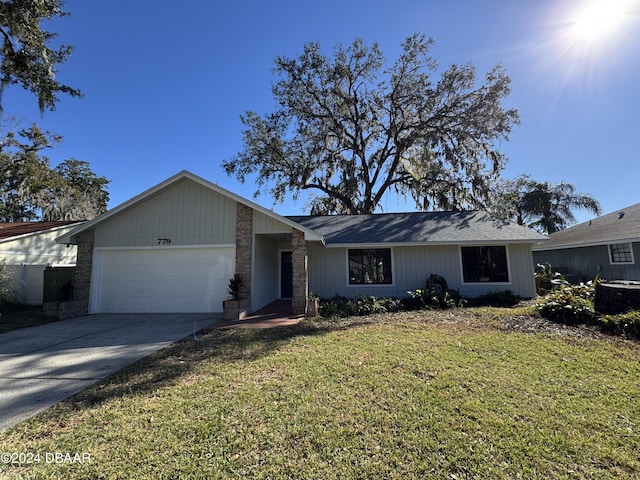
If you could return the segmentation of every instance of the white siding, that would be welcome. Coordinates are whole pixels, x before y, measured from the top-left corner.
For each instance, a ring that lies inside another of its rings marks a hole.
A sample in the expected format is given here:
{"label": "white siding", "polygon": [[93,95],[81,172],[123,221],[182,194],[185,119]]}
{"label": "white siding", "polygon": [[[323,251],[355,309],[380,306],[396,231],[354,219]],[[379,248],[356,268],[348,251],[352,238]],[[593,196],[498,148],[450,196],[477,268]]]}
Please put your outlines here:
{"label": "white siding", "polygon": [[222,245],[235,243],[236,201],[229,198],[190,180],[186,179],[160,192],[147,200],[128,209],[96,228],[94,241],[96,247],[133,246],[157,246],[160,239],[169,239],[172,246],[185,245]]}
{"label": "white siding", "polygon": [[279,297],[279,254],[277,242],[268,237],[258,235],[254,237],[254,270],[252,278],[251,298],[253,311],[257,310],[267,305]]}
{"label": "white siding", "polygon": [[21,303],[38,305],[43,303],[43,273],[48,265],[75,265],[77,248],[74,244],[69,246],[56,243],[55,239],[74,229],[73,225],[21,236],[13,239],[8,239],[0,242],[0,261],[4,260],[10,277],[9,281],[14,299]]}
{"label": "white siding", "polygon": [[510,290],[516,294],[526,298],[535,296],[532,259],[530,245],[509,245],[508,250],[511,279],[510,284],[474,285],[462,285],[460,252],[458,246],[392,247],[392,265],[393,285],[383,285],[349,286],[347,275],[347,248],[325,248],[319,244],[308,244],[309,262],[309,289],[324,298],[337,294],[348,297],[366,294],[377,296],[401,297],[406,296],[407,291],[425,288],[426,280],[430,274],[438,274],[445,278],[450,288],[459,290],[462,295],[472,297],[495,291]]}
{"label": "white siding", "polygon": [[58,228],[44,232],[39,232],[22,236],[12,239],[8,239],[0,242],[0,260],[4,259],[7,265],[19,265],[26,264],[43,265],[60,264],[71,265],[75,264],[76,258],[76,245],[68,246],[54,242],[56,238],[61,236],[72,230],[75,226],[69,226],[62,228]]}

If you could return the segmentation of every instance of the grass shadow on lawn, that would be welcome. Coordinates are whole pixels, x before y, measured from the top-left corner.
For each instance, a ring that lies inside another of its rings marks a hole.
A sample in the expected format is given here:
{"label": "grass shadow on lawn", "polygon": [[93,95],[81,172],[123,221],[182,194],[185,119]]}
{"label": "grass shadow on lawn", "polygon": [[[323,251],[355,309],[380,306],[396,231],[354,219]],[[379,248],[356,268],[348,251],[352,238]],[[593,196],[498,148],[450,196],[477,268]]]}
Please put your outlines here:
{"label": "grass shadow on lawn", "polygon": [[72,396],[43,413],[55,416],[62,412],[72,413],[107,402],[112,399],[136,395],[145,395],[161,388],[179,383],[181,379],[187,377],[204,362],[217,361],[248,362],[262,358],[297,337],[317,336],[336,331],[371,323],[371,319],[330,320],[324,319],[305,319],[297,325],[266,329],[226,329],[206,330],[199,333],[196,341],[190,336],[146,357],[115,373],[93,386]]}
{"label": "grass shadow on lawn", "polygon": [[[575,327],[561,326],[543,319],[525,316],[521,317],[501,314],[499,321],[484,312],[480,315],[476,309],[455,309],[457,310],[405,312],[359,317],[306,319],[295,325],[266,329],[232,328],[200,331],[195,341],[191,335],[124,368],[85,390],[74,395],[36,416],[34,421],[50,418],[69,419],[81,411],[107,403],[111,400],[135,396],[146,396],[158,390],[179,384],[190,376],[202,371],[203,363],[248,363],[268,356],[297,338],[318,336],[371,324],[404,322],[415,323],[450,324],[457,328],[469,329],[488,328],[504,332],[517,331],[532,334],[538,333],[574,337],[604,337],[592,331]],[[28,420],[24,428],[28,428]]]}
{"label": "grass shadow on lawn", "polygon": [[637,344],[618,349],[606,340],[571,336],[540,324],[534,335],[522,334],[519,321],[513,326],[474,310],[373,315],[359,318],[303,320],[299,325],[266,330],[235,329],[200,332],[198,342],[187,338],[117,373],[102,382],[0,436],[3,451],[90,451],[93,464],[78,465],[0,466],[26,478],[336,478],[634,478],[638,473],[638,383]]}

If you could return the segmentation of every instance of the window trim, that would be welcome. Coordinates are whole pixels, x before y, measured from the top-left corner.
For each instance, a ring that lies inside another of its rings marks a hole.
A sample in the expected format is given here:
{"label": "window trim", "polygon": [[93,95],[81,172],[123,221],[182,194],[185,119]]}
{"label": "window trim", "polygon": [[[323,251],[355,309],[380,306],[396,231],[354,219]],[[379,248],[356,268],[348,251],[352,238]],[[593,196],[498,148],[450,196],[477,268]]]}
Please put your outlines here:
{"label": "window trim", "polygon": [[[607,249],[609,256],[610,265],[631,265],[635,264],[635,259],[633,246],[633,242],[621,242],[619,243],[612,243],[607,245]],[[613,253],[611,248],[614,246],[618,246],[620,245],[628,245],[629,247],[631,257],[631,261],[618,262],[614,261],[613,257]]]}
{"label": "window trim", "polygon": [[[461,285],[477,286],[482,285],[495,285],[504,286],[513,284],[513,278],[511,268],[509,245],[505,244],[475,244],[471,245],[458,245]],[[469,248],[471,247],[503,247],[505,250],[505,255],[506,259],[508,280],[505,282],[493,282],[489,281],[485,282],[466,282],[465,280],[463,259],[462,252],[462,248]]]}
{"label": "window trim", "polygon": [[[370,247],[364,246],[357,246],[345,248],[346,271],[345,275],[347,288],[364,288],[372,287],[376,288],[385,287],[395,287],[396,276],[394,272],[395,259],[394,256],[394,248],[387,246],[382,247],[374,246]],[[390,254],[391,283],[364,283],[354,284],[350,283],[350,257],[349,252],[352,250],[389,250]]]}

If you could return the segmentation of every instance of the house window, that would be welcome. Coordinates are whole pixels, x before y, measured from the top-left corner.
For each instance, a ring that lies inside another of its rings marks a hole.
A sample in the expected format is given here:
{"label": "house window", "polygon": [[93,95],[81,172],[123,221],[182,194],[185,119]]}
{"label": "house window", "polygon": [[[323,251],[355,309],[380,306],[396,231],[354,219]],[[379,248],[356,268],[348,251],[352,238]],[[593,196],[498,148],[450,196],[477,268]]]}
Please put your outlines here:
{"label": "house window", "polygon": [[349,273],[349,285],[374,284],[392,284],[391,249],[348,249]]}
{"label": "house window", "polygon": [[509,283],[509,276],[506,249],[506,246],[476,246],[472,247],[461,247],[461,253],[463,276],[464,283],[478,283],[482,282],[505,283]]}
{"label": "house window", "polygon": [[630,243],[623,243],[621,244],[615,244],[609,245],[610,260],[612,264],[633,264],[634,262],[632,247]]}

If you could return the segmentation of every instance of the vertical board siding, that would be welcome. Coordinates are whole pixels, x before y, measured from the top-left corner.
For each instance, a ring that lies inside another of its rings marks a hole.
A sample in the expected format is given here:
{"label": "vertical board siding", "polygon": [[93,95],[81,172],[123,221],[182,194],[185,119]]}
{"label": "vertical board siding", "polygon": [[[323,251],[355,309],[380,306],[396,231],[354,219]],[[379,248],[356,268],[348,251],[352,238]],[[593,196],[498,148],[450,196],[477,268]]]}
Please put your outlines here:
{"label": "vertical board siding", "polygon": [[347,281],[347,264],[345,256],[345,250],[340,248],[326,248],[318,242],[307,242],[308,269],[309,283],[309,291],[323,298],[329,298],[336,294],[346,296],[345,286]]}
{"label": "vertical board siding", "polygon": [[514,293],[524,298],[532,298],[536,296],[535,279],[535,271],[530,244],[516,244],[508,246],[509,258],[510,274],[512,286],[509,289]]}
{"label": "vertical board siding", "polygon": [[266,233],[282,233],[291,234],[291,227],[281,222],[258,211],[254,210],[253,213],[253,220],[254,232],[255,234]]}
{"label": "vertical board siding", "polygon": [[392,269],[393,281],[392,285],[364,285],[352,286],[348,285],[347,268],[347,248],[324,248],[318,244],[313,244],[309,249],[309,265],[310,289],[316,294],[322,297],[330,297],[336,294],[351,297],[365,294],[382,297],[386,296],[401,297],[406,296],[409,290],[423,289],[430,274],[434,273],[444,276],[451,288],[460,288],[460,273],[457,246],[409,247],[392,247]]}
{"label": "vertical board siding", "polygon": [[308,252],[309,258],[309,285],[311,290],[320,297],[327,298],[337,294],[347,297],[362,295],[369,295],[381,297],[405,297],[408,290],[424,289],[428,277],[432,274],[442,275],[447,281],[449,288],[459,290],[462,295],[471,297],[485,294],[494,291],[510,290],[516,294],[527,298],[535,296],[535,289],[530,245],[512,245],[508,246],[511,280],[510,284],[492,284],[488,285],[476,284],[462,284],[460,254],[459,246],[392,247],[392,263],[393,285],[373,285],[349,286],[347,275],[347,248],[325,248],[318,244],[309,244]]}
{"label": "vertical board siding", "polygon": [[578,282],[586,282],[594,279],[596,275],[603,279],[610,280],[629,280],[640,281],[640,243],[636,242],[632,244],[634,264],[611,265],[608,245],[540,251],[533,252],[534,263],[549,263],[553,268],[561,270],[571,280]]}
{"label": "vertical board siding", "polygon": [[219,245],[235,243],[235,228],[236,202],[193,181],[185,179],[148,199],[140,204],[135,205],[96,228],[95,246],[158,246],[160,239],[169,239],[172,245]]}

